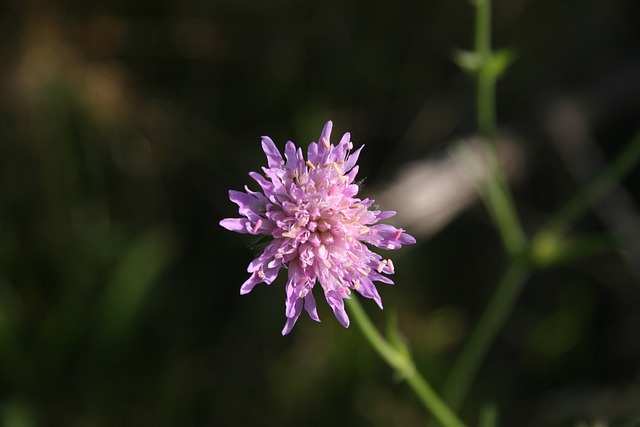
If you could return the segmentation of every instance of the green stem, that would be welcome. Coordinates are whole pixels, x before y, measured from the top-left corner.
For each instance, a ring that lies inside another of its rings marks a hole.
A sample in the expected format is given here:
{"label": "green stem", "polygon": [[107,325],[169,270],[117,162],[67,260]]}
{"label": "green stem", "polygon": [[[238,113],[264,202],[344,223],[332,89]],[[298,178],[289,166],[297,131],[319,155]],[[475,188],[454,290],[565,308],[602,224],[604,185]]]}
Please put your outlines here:
{"label": "green stem", "polygon": [[491,4],[490,0],[475,0],[476,12],[475,35],[475,52],[479,57],[482,65],[479,71],[478,77],[477,110],[477,124],[479,133],[488,140],[495,142],[494,134],[495,118],[495,78],[489,71],[487,65],[492,55],[491,42]]}
{"label": "green stem", "polygon": [[497,76],[491,66],[492,57],[491,38],[491,0],[475,0],[476,12],[475,51],[481,61],[481,65],[477,74],[477,89],[476,108],[478,132],[488,145],[491,153],[491,157],[488,169],[493,172],[488,174],[485,185],[485,203],[495,222],[506,250],[513,256],[520,256],[527,244],[525,234],[520,223],[501,163],[496,138],[495,91]]}
{"label": "green stem", "polygon": [[457,410],[466,396],[482,362],[485,358],[490,347],[512,311],[523,286],[530,274],[530,268],[527,261],[523,256],[512,261],[485,311],[471,334],[453,367],[443,389],[442,396],[453,410]]}
{"label": "green stem", "polygon": [[477,73],[477,122],[478,132],[489,148],[490,158],[487,167],[489,172],[485,181],[484,201],[497,227],[504,245],[511,258],[511,263],[486,309],[459,355],[444,386],[442,396],[453,410],[457,410],[466,396],[488,351],[512,310],[523,286],[530,273],[530,267],[526,256],[528,243],[517,213],[500,160],[496,137],[495,89],[498,74],[492,66],[493,56],[491,45],[491,0],[475,0],[476,14],[475,43],[475,53],[480,60],[480,66]]}
{"label": "green stem", "polygon": [[362,331],[365,337],[382,358],[394,369],[398,371],[407,381],[428,411],[430,411],[440,424],[446,427],[465,427],[465,424],[451,410],[436,393],[433,389],[417,370],[413,361],[409,355],[398,350],[387,341],[378,331],[373,324],[355,296],[353,294],[351,298],[346,300],[353,318]]}
{"label": "green stem", "polygon": [[595,203],[603,197],[627,175],[635,168],[640,160],[640,133],[638,133],[625,149],[619,155],[614,162],[610,163],[604,171],[594,180],[577,193],[559,212],[551,221],[540,230],[537,236],[560,236],[565,233],[572,224],[577,220]]}

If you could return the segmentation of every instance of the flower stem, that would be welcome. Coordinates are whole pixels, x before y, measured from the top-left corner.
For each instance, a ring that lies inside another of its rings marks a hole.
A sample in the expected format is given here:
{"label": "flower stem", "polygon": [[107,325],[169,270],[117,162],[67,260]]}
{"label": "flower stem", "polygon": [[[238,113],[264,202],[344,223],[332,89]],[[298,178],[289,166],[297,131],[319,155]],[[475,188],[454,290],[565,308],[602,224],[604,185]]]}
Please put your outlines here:
{"label": "flower stem", "polygon": [[495,96],[494,92],[496,78],[492,74],[487,66],[492,54],[491,41],[491,0],[475,0],[476,13],[475,32],[475,51],[479,58],[482,65],[479,70],[478,77],[478,83],[476,103],[477,103],[477,125],[480,134],[488,140],[495,142],[494,136],[495,114]]}
{"label": "flower stem", "polygon": [[511,256],[519,256],[526,246],[526,238],[519,220],[500,160],[496,137],[495,89],[498,76],[491,64],[493,60],[493,54],[491,44],[491,0],[475,0],[476,14],[475,43],[475,52],[480,60],[480,66],[476,76],[477,80],[476,117],[479,135],[489,146],[492,158],[489,169],[493,171],[486,181],[485,196],[485,202],[499,231],[504,245]]}
{"label": "flower stem", "polygon": [[519,257],[514,259],[506,271],[486,309],[470,336],[451,370],[443,388],[442,395],[445,400],[453,410],[457,410],[466,396],[483,360],[499,332],[502,328],[512,310],[524,284],[530,275],[530,267],[525,257]]}
{"label": "flower stem", "polygon": [[521,224],[503,171],[496,139],[495,88],[498,75],[491,65],[493,58],[491,43],[491,0],[474,0],[476,10],[475,53],[480,59],[480,66],[477,73],[477,125],[479,134],[488,146],[491,156],[489,167],[491,172],[485,182],[484,201],[497,227],[505,248],[510,256],[511,262],[483,314],[459,355],[443,388],[442,396],[452,409],[458,409],[466,396],[488,351],[512,310],[519,294],[530,273],[530,266],[526,254],[529,245]]}
{"label": "flower stem", "polygon": [[443,427],[465,427],[465,425],[458,417],[443,401],[417,370],[413,361],[408,353],[401,351],[389,343],[377,330],[360,304],[355,295],[346,300],[353,318],[362,331],[365,337],[382,358],[394,369],[398,371],[411,387],[426,408]]}

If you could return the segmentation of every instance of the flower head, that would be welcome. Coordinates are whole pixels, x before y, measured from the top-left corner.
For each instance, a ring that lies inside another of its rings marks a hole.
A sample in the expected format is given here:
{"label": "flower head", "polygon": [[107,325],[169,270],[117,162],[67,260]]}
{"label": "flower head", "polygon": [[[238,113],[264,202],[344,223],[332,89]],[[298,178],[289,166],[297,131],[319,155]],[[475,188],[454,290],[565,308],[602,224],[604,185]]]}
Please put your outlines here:
{"label": "flower head", "polygon": [[240,294],[247,294],[258,283],[272,284],[282,267],[288,268],[288,279],[286,285],[286,321],[282,334],[286,335],[290,332],[304,308],[313,320],[319,321],[312,289],[319,281],[326,299],[342,326],[348,327],[349,319],[344,308],[344,300],[354,290],[373,300],[382,308],[381,298],[373,282],[394,283],[383,274],[394,274],[393,263],[370,250],[367,244],[388,250],[399,249],[402,245],[415,243],[415,239],[403,230],[378,222],[396,214],[392,211],[372,210],[373,200],[356,198],[359,188],[354,182],[358,169],[356,163],[362,147],[352,152],[353,145],[347,132],[336,146],[330,143],[332,124],[330,120],[324,127],[318,143],[312,142],[308,147],[306,160],[301,148],[296,148],[292,141],[286,143],[283,157],[272,140],[266,136],[262,138],[262,146],[268,161],[268,167],[263,167],[264,175],[254,172],[248,174],[261,186],[262,192],[254,192],[245,186],[245,192],[230,190],[229,199],[238,205],[241,218],[226,218],[219,224],[232,232],[267,235],[272,239],[261,255],[249,264],[248,271],[251,275],[241,287]]}

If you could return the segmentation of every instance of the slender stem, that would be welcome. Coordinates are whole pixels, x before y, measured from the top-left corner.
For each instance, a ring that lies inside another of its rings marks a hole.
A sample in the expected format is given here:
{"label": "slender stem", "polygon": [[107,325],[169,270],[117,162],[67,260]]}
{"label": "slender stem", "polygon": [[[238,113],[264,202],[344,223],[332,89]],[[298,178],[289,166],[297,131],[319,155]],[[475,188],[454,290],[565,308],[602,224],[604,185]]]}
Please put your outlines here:
{"label": "slender stem", "polygon": [[351,298],[346,300],[353,318],[362,331],[365,337],[382,358],[394,369],[398,371],[407,381],[428,411],[430,411],[440,424],[446,427],[465,427],[465,425],[458,417],[443,401],[417,370],[411,357],[407,354],[399,351],[393,346],[380,334],[371,321],[355,296],[353,294]]}
{"label": "slender stem", "polygon": [[501,176],[500,167],[496,164],[492,171],[490,171],[485,181],[485,185],[483,197],[484,202],[499,232],[501,239],[506,250],[511,257],[517,257],[522,255],[526,250],[528,244],[526,236],[520,223],[519,218],[515,210],[514,204],[505,179]]}
{"label": "slender stem", "polygon": [[491,157],[487,168],[491,171],[485,181],[484,201],[497,227],[505,248],[511,257],[511,262],[495,293],[459,355],[443,388],[442,396],[453,410],[457,410],[466,396],[488,351],[512,310],[519,294],[530,273],[530,267],[525,256],[528,246],[527,239],[520,222],[501,164],[495,133],[496,126],[495,111],[495,90],[497,75],[491,64],[493,57],[491,45],[491,0],[475,0],[476,13],[475,52],[481,62],[477,75],[477,125],[479,134],[488,146]]}
{"label": "slender stem", "polygon": [[490,0],[476,0],[475,47],[476,54],[480,57],[483,65],[480,70],[478,77],[477,110],[477,124],[479,133],[488,140],[495,142],[494,134],[495,120],[495,96],[494,92],[495,82],[495,77],[493,77],[486,66],[492,54],[491,43],[491,4]]}
{"label": "slender stem", "polygon": [[640,160],[640,133],[638,133],[625,149],[618,156],[614,162],[610,163],[604,171],[595,179],[591,183],[584,187],[567,203],[551,221],[540,230],[538,236],[552,235],[559,236],[565,233],[572,223],[579,219],[588,209],[592,205],[603,197],[628,174],[635,168]]}
{"label": "slender stem", "polygon": [[530,268],[527,261],[523,256],[513,260],[505,273],[485,311],[470,336],[454,365],[442,391],[442,396],[453,410],[457,410],[466,396],[483,360],[499,332],[502,328],[512,310],[524,284],[530,275]]}
{"label": "slender stem", "polygon": [[519,256],[526,245],[526,238],[519,220],[501,163],[496,138],[495,91],[497,76],[490,65],[492,60],[491,35],[491,0],[475,0],[476,12],[475,50],[482,64],[477,74],[477,89],[476,108],[478,132],[488,145],[491,155],[489,166],[490,173],[486,181],[485,196],[485,202],[500,233],[504,246],[512,256]]}

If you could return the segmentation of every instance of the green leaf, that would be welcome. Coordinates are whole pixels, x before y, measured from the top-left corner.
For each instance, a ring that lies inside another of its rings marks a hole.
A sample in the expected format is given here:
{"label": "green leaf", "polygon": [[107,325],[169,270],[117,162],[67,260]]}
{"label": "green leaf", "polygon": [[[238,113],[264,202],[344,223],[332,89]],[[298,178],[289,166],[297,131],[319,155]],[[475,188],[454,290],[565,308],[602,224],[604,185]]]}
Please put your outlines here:
{"label": "green leaf", "polygon": [[452,53],[452,60],[462,69],[466,72],[472,75],[476,74],[480,72],[486,73],[494,79],[498,79],[515,60],[517,56],[515,49],[506,48],[498,50],[487,56],[485,56],[478,52],[459,49],[455,49]]}
{"label": "green leaf", "polygon": [[455,49],[452,54],[452,59],[461,69],[470,74],[475,74],[481,69],[483,62],[482,56],[474,51],[470,51],[459,49]]}
{"label": "green leaf", "polygon": [[514,49],[505,48],[495,51],[482,66],[484,72],[489,73],[494,79],[498,79],[515,60],[517,55]]}
{"label": "green leaf", "polygon": [[589,235],[570,238],[564,238],[552,233],[539,233],[532,241],[530,252],[530,259],[533,265],[544,268],[595,255],[615,250],[619,247],[619,243],[616,239],[609,235]]}

